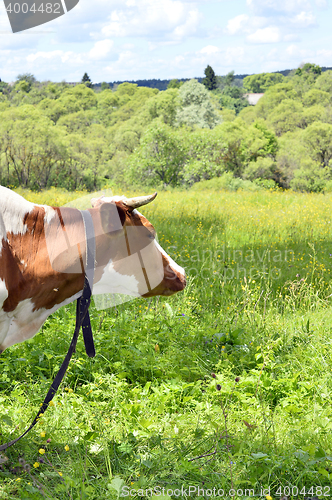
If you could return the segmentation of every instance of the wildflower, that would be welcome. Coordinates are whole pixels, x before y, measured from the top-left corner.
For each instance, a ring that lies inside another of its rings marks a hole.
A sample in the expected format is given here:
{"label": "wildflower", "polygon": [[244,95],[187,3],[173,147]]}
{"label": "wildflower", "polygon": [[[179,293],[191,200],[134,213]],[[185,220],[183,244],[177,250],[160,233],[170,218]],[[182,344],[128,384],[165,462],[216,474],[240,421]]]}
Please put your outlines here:
{"label": "wildflower", "polygon": [[266,499],[268,500],[272,500],[272,497],[270,495],[266,495]]}
{"label": "wildflower", "polygon": [[52,401],[50,401],[49,406],[54,406],[54,402]]}
{"label": "wildflower", "polygon": [[212,373],[211,376],[212,378],[216,378],[216,374],[214,373]]}
{"label": "wildflower", "polygon": [[216,388],[219,392],[221,389],[221,385],[219,384],[217,384]]}
{"label": "wildflower", "polygon": [[240,377],[236,377],[235,380],[235,382],[239,382],[240,381]]}
{"label": "wildflower", "polygon": [[69,451],[69,447],[67,444],[65,447],[66,452],[67,451]]}
{"label": "wildflower", "polygon": [[41,448],[38,450],[41,455],[43,455],[45,453],[45,449]]}
{"label": "wildflower", "polygon": [[41,465],[37,462],[35,462],[33,465],[34,468],[37,468]]}
{"label": "wildflower", "polygon": [[61,477],[63,475],[62,472],[58,472],[58,473]]}
{"label": "wildflower", "polygon": [[43,439],[46,435],[46,434],[43,430],[41,433],[40,431],[40,435]]}
{"label": "wildflower", "polygon": [[17,478],[16,481],[21,481],[21,478]]}
{"label": "wildflower", "polygon": [[49,437],[47,440],[47,443],[50,443],[51,441],[51,439]]}

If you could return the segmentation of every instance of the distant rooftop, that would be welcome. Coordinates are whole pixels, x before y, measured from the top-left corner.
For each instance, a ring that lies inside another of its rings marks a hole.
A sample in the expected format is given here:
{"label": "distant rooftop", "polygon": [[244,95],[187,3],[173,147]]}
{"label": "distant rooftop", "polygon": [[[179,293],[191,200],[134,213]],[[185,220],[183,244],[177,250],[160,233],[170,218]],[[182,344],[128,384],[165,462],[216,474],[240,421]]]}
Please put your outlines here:
{"label": "distant rooftop", "polygon": [[259,100],[264,94],[265,93],[246,93],[248,94],[244,94],[244,96],[248,101],[250,105],[256,105]]}

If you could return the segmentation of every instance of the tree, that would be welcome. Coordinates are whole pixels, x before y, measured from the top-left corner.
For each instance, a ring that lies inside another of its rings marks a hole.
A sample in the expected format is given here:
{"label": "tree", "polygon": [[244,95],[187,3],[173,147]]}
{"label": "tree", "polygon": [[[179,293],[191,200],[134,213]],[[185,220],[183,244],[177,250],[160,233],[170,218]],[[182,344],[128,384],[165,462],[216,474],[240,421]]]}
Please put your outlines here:
{"label": "tree", "polygon": [[317,88],[313,88],[307,92],[303,95],[303,102],[304,106],[309,106],[320,105],[327,106],[329,105],[331,101],[331,97],[329,93],[324,91]]}
{"label": "tree", "polygon": [[284,76],[279,73],[261,73],[257,74],[248,76],[243,79],[243,86],[246,92],[253,93],[264,93],[270,87],[276,84],[280,83],[284,81]]}
{"label": "tree", "polygon": [[169,88],[165,91],[159,92],[157,95],[148,100],[146,106],[149,112],[150,117],[153,119],[161,117],[164,123],[166,123],[170,125],[174,125],[176,119],[176,115],[178,106],[179,94],[178,90],[175,88]]}
{"label": "tree", "polygon": [[186,156],[179,133],[167,125],[156,121],[152,126],[147,129],[141,141],[141,145],[131,157],[129,168],[127,174],[128,180],[132,183],[139,181],[143,184],[155,186],[157,184],[176,186],[181,178],[183,168]]}
{"label": "tree", "polygon": [[9,83],[4,82],[0,80],[0,93],[7,94],[9,94],[10,90],[10,88],[8,84]]}
{"label": "tree", "polygon": [[295,73],[295,75],[300,76],[304,75],[305,73],[310,74],[310,73],[318,76],[321,74],[322,70],[320,66],[314,64],[308,63],[305,64],[297,69]]}
{"label": "tree", "polygon": [[317,122],[313,123],[306,128],[303,133],[302,138],[304,144],[307,148],[309,157],[323,167],[328,167],[332,159],[332,125],[325,123]]}
{"label": "tree", "polygon": [[0,128],[0,141],[4,159],[8,172],[11,171],[16,178],[16,183],[24,187],[36,188],[41,189],[47,186],[52,172],[57,162],[64,158],[64,150],[62,142],[63,131],[59,128],[55,127],[51,120],[41,114],[41,111],[30,105],[24,105],[16,108],[12,106],[2,113]]}
{"label": "tree", "polygon": [[167,89],[177,89],[181,87],[181,84],[182,86],[184,82],[180,81],[177,79],[171,79],[169,83],[168,84]]}
{"label": "tree", "polygon": [[27,92],[29,92],[30,91],[32,86],[36,83],[36,79],[33,74],[29,73],[22,73],[24,74],[19,74],[16,78],[16,84],[19,82],[23,81],[27,82],[28,86],[28,88]]}
{"label": "tree", "polygon": [[268,119],[274,129],[277,136],[279,136],[289,131],[294,131],[297,127],[304,128],[305,126],[305,118],[303,112],[303,107],[302,103],[291,99],[284,99],[279,105],[275,107],[274,111],[269,114]]}
{"label": "tree", "polygon": [[103,91],[107,89],[110,89],[110,85],[106,82],[102,82],[101,85],[101,90]]}
{"label": "tree", "polygon": [[232,85],[234,82],[234,71],[230,71],[225,77],[225,86],[232,86]]}
{"label": "tree", "polygon": [[177,123],[180,125],[187,125],[192,128],[196,126],[202,128],[214,128],[221,121],[211,103],[208,90],[196,80],[192,79],[182,85],[179,91],[179,98],[181,106],[177,113]]}
{"label": "tree", "polygon": [[328,70],[320,75],[317,79],[315,83],[315,87],[320,90],[331,93],[332,91],[332,71]]}
{"label": "tree", "polygon": [[284,100],[288,99],[297,100],[299,96],[298,95],[294,88],[292,81],[285,83],[280,83],[273,86],[268,89],[263,97],[259,101],[255,106],[255,110],[257,117],[267,119],[271,113],[273,113],[276,107]]}
{"label": "tree", "polygon": [[301,67],[296,70],[294,75],[292,79],[293,81],[294,88],[300,96],[309,91],[314,85],[316,80],[320,77],[321,73],[321,68],[314,64],[307,63]]}
{"label": "tree", "polygon": [[208,65],[204,71],[205,77],[202,82],[208,90],[213,90],[217,88],[217,81],[216,76],[214,71],[210,65]]}
{"label": "tree", "polygon": [[249,126],[244,135],[242,145],[246,161],[251,162],[256,161],[262,157],[268,157],[275,160],[278,149],[278,142],[274,133],[268,129],[264,121],[259,119]]}
{"label": "tree", "polygon": [[85,84],[88,88],[92,88],[93,87],[92,82],[90,78],[86,72],[85,72],[82,78],[81,83]]}
{"label": "tree", "polygon": [[275,163],[272,158],[268,158],[258,157],[256,161],[251,161],[245,169],[243,175],[244,178],[252,181],[256,179],[273,179],[274,175]]}
{"label": "tree", "polygon": [[331,170],[327,168],[324,169],[320,168],[319,164],[311,159],[308,158],[301,161],[301,167],[294,172],[294,178],[290,182],[290,186],[293,190],[300,191],[315,192],[319,192],[323,191],[327,181],[331,179]]}
{"label": "tree", "polygon": [[225,86],[222,92],[222,96],[220,99],[220,104],[222,108],[234,110],[237,115],[244,107],[250,106],[248,102],[243,96],[243,89],[233,86]]}
{"label": "tree", "polygon": [[71,113],[61,116],[57,122],[57,126],[66,127],[67,133],[74,133],[79,132],[84,135],[85,133],[93,123],[95,114],[93,110],[81,110],[75,113]]}

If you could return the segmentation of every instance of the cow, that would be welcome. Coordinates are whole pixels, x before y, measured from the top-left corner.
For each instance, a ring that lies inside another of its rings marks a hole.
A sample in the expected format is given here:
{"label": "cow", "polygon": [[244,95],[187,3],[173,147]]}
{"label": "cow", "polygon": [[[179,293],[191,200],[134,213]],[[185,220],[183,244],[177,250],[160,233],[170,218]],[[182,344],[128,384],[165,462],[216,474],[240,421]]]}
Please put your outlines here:
{"label": "cow", "polygon": [[[84,263],[87,250],[87,240],[81,211],[75,208],[38,205],[30,202],[11,190],[0,186],[0,353],[12,345],[25,341],[35,335],[49,316],[58,309],[80,297],[84,284]],[[185,270],[174,262],[158,244],[154,226],[136,209],[154,200],[156,194],[130,199],[123,196],[92,198],[92,208],[88,209],[93,223],[95,247],[95,264],[92,294],[117,293],[140,297],[169,296],[184,289],[186,285]]]}

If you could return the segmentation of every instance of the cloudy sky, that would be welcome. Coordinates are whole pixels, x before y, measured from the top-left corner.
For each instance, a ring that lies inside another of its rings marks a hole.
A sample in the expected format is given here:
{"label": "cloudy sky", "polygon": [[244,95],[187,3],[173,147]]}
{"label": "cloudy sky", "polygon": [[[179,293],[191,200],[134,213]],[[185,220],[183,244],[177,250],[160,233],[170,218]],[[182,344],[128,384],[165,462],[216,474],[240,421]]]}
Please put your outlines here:
{"label": "cloudy sky", "polygon": [[237,74],[249,74],[295,68],[305,61],[332,67],[332,17],[331,0],[98,0],[81,0],[74,9],[55,20],[41,26],[19,33],[12,34],[4,4],[0,1],[0,79],[8,82],[13,81],[19,73],[32,72],[38,80],[79,81],[86,71],[94,82],[156,78],[186,78],[204,76],[204,69],[209,63],[218,75],[223,75],[232,70]]}

